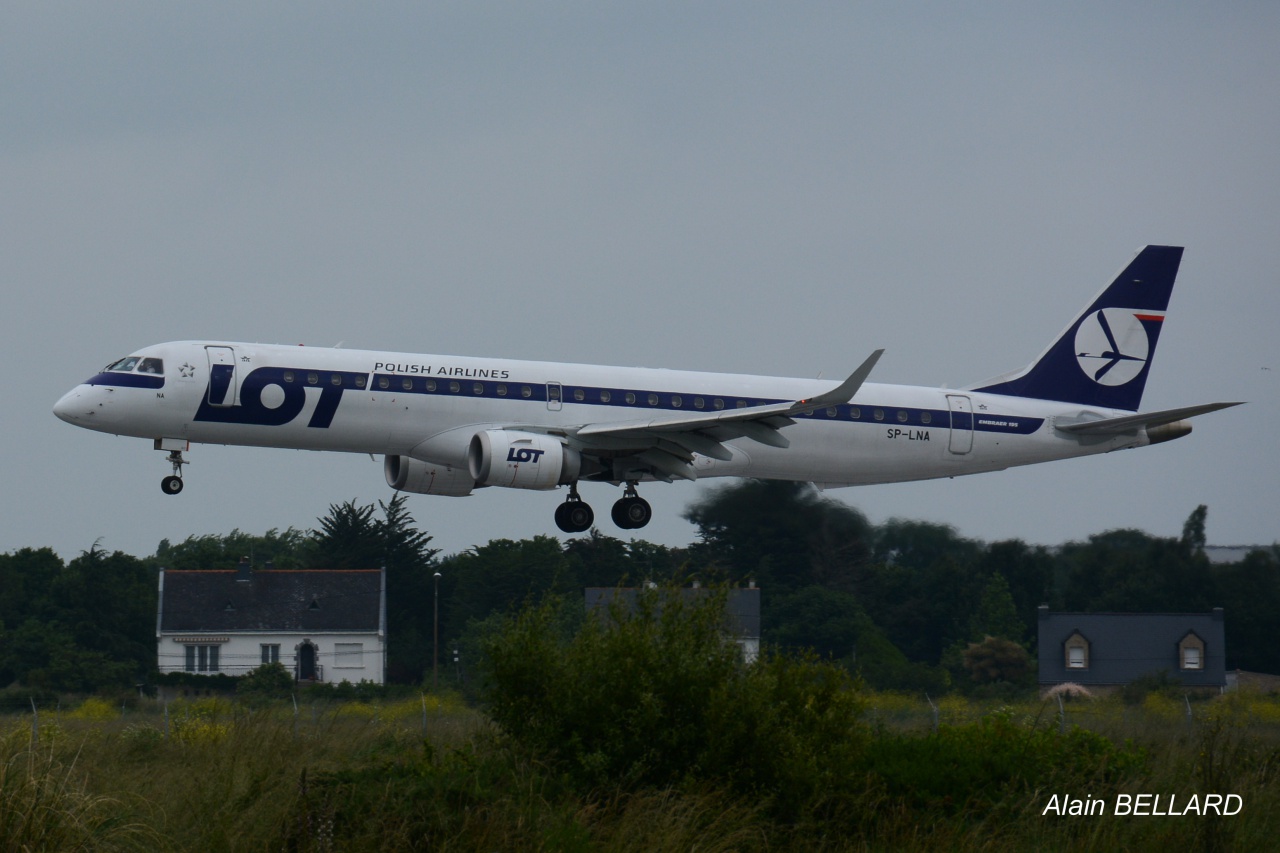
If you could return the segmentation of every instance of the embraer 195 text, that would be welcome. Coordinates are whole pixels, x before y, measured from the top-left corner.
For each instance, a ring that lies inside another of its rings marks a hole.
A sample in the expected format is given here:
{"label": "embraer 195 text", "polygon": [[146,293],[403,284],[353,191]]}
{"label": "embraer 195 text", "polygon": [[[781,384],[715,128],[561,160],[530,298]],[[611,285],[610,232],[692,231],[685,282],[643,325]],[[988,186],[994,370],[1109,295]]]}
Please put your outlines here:
{"label": "embraer 195 text", "polygon": [[1137,414],[1182,253],[1181,247],[1149,246],[1142,250],[1034,363],[1024,369],[958,390],[867,383],[882,350],[874,351],[844,382],[604,366],[203,341],[151,345],[111,364],[58,400],[53,413],[74,426],[153,440],[156,449],[168,451],[173,473],[161,482],[166,494],[182,491],[183,452],[194,442],[382,454],[387,482],[394,490],[463,497],[484,486],[547,490],[568,485],[568,496],[554,516],[561,531],[580,532],[592,527],[595,513],[579,494],[579,483],[590,480],[625,486],[611,516],[620,529],[644,527],[652,511],[636,490],[640,482],[731,476],[814,482],[822,488],[949,477],[1159,443],[1191,432],[1186,418],[1237,404],[1219,403]]}

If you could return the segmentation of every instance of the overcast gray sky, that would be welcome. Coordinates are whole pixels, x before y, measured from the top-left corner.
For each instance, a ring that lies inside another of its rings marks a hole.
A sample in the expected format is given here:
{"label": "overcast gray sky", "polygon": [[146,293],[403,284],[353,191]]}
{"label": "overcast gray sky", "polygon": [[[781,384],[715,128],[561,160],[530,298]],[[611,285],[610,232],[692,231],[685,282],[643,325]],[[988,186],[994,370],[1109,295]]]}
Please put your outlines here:
{"label": "overcast gray sky", "polygon": [[[1124,526],[1172,536],[1197,504],[1207,504],[1212,544],[1268,544],[1278,540],[1280,347],[1276,252],[1280,236],[1280,3],[1191,3],[715,3],[6,3],[0,4],[0,252],[4,433],[0,551],[47,544],[69,558],[94,544],[147,556],[163,537],[312,526],[334,501],[390,499],[380,464],[365,456],[194,446],[180,497],[161,494],[164,457],[146,442],[78,430],[50,414],[57,397],[107,363],[151,342],[202,338],[840,378],[878,347],[887,348],[872,381],[958,387],[1027,364],[1142,244],[1187,246],[1143,409],[1247,399],[1249,405],[1197,419],[1193,436],[1153,448],[958,479],[830,491],[878,522],[895,515],[950,524],[965,536],[1053,544]],[[412,513],[449,554],[494,539],[549,533],[560,494],[486,490],[466,499],[413,496]],[[684,546],[696,532],[680,515],[711,483],[643,488],[656,513],[643,538]],[[582,491],[604,520],[616,489],[588,483]]]}

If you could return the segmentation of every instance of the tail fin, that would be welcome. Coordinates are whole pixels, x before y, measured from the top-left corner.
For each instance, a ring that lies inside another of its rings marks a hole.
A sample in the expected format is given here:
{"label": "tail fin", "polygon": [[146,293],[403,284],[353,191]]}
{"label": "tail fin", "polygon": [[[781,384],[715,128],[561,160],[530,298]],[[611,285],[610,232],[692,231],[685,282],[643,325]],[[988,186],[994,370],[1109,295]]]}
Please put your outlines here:
{"label": "tail fin", "polygon": [[1138,409],[1184,248],[1168,246],[1147,246],[1133,259],[1033,364],[1018,372],[999,377],[971,390],[1133,411]]}

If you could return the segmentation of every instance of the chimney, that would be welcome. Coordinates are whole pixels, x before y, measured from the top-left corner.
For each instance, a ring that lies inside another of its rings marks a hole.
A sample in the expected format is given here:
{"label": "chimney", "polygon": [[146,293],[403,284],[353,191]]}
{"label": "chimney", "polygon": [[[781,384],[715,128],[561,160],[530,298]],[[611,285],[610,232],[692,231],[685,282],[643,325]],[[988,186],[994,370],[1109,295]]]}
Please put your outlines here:
{"label": "chimney", "polygon": [[240,559],[237,568],[237,582],[250,582],[252,577],[251,570],[251,566],[249,557],[245,556]]}

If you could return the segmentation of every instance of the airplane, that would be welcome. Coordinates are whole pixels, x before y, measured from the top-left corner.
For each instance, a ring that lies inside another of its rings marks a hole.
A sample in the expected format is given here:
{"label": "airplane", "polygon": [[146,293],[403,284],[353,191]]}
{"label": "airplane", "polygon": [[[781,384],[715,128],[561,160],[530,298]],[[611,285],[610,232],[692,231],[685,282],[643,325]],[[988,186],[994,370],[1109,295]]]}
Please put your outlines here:
{"label": "airplane", "polygon": [[63,421],[92,430],[152,440],[173,467],[161,487],[170,496],[183,491],[184,452],[197,442],[383,455],[386,483],[396,491],[464,497],[483,487],[547,490],[568,487],[554,520],[566,534],[587,531],[595,514],[578,492],[582,482],[605,482],[624,487],[610,514],[619,529],[639,529],[650,521],[653,509],[637,492],[640,482],[736,477],[813,482],[822,488],[952,477],[1160,443],[1189,434],[1191,417],[1240,404],[1228,401],[1139,414],[1138,410],[1184,249],[1154,245],[1143,248],[1034,362],[1020,370],[956,390],[866,382],[884,350],[876,349],[843,382],[640,368],[210,341],[181,341],[148,346],[110,364],[62,397],[52,411]]}

